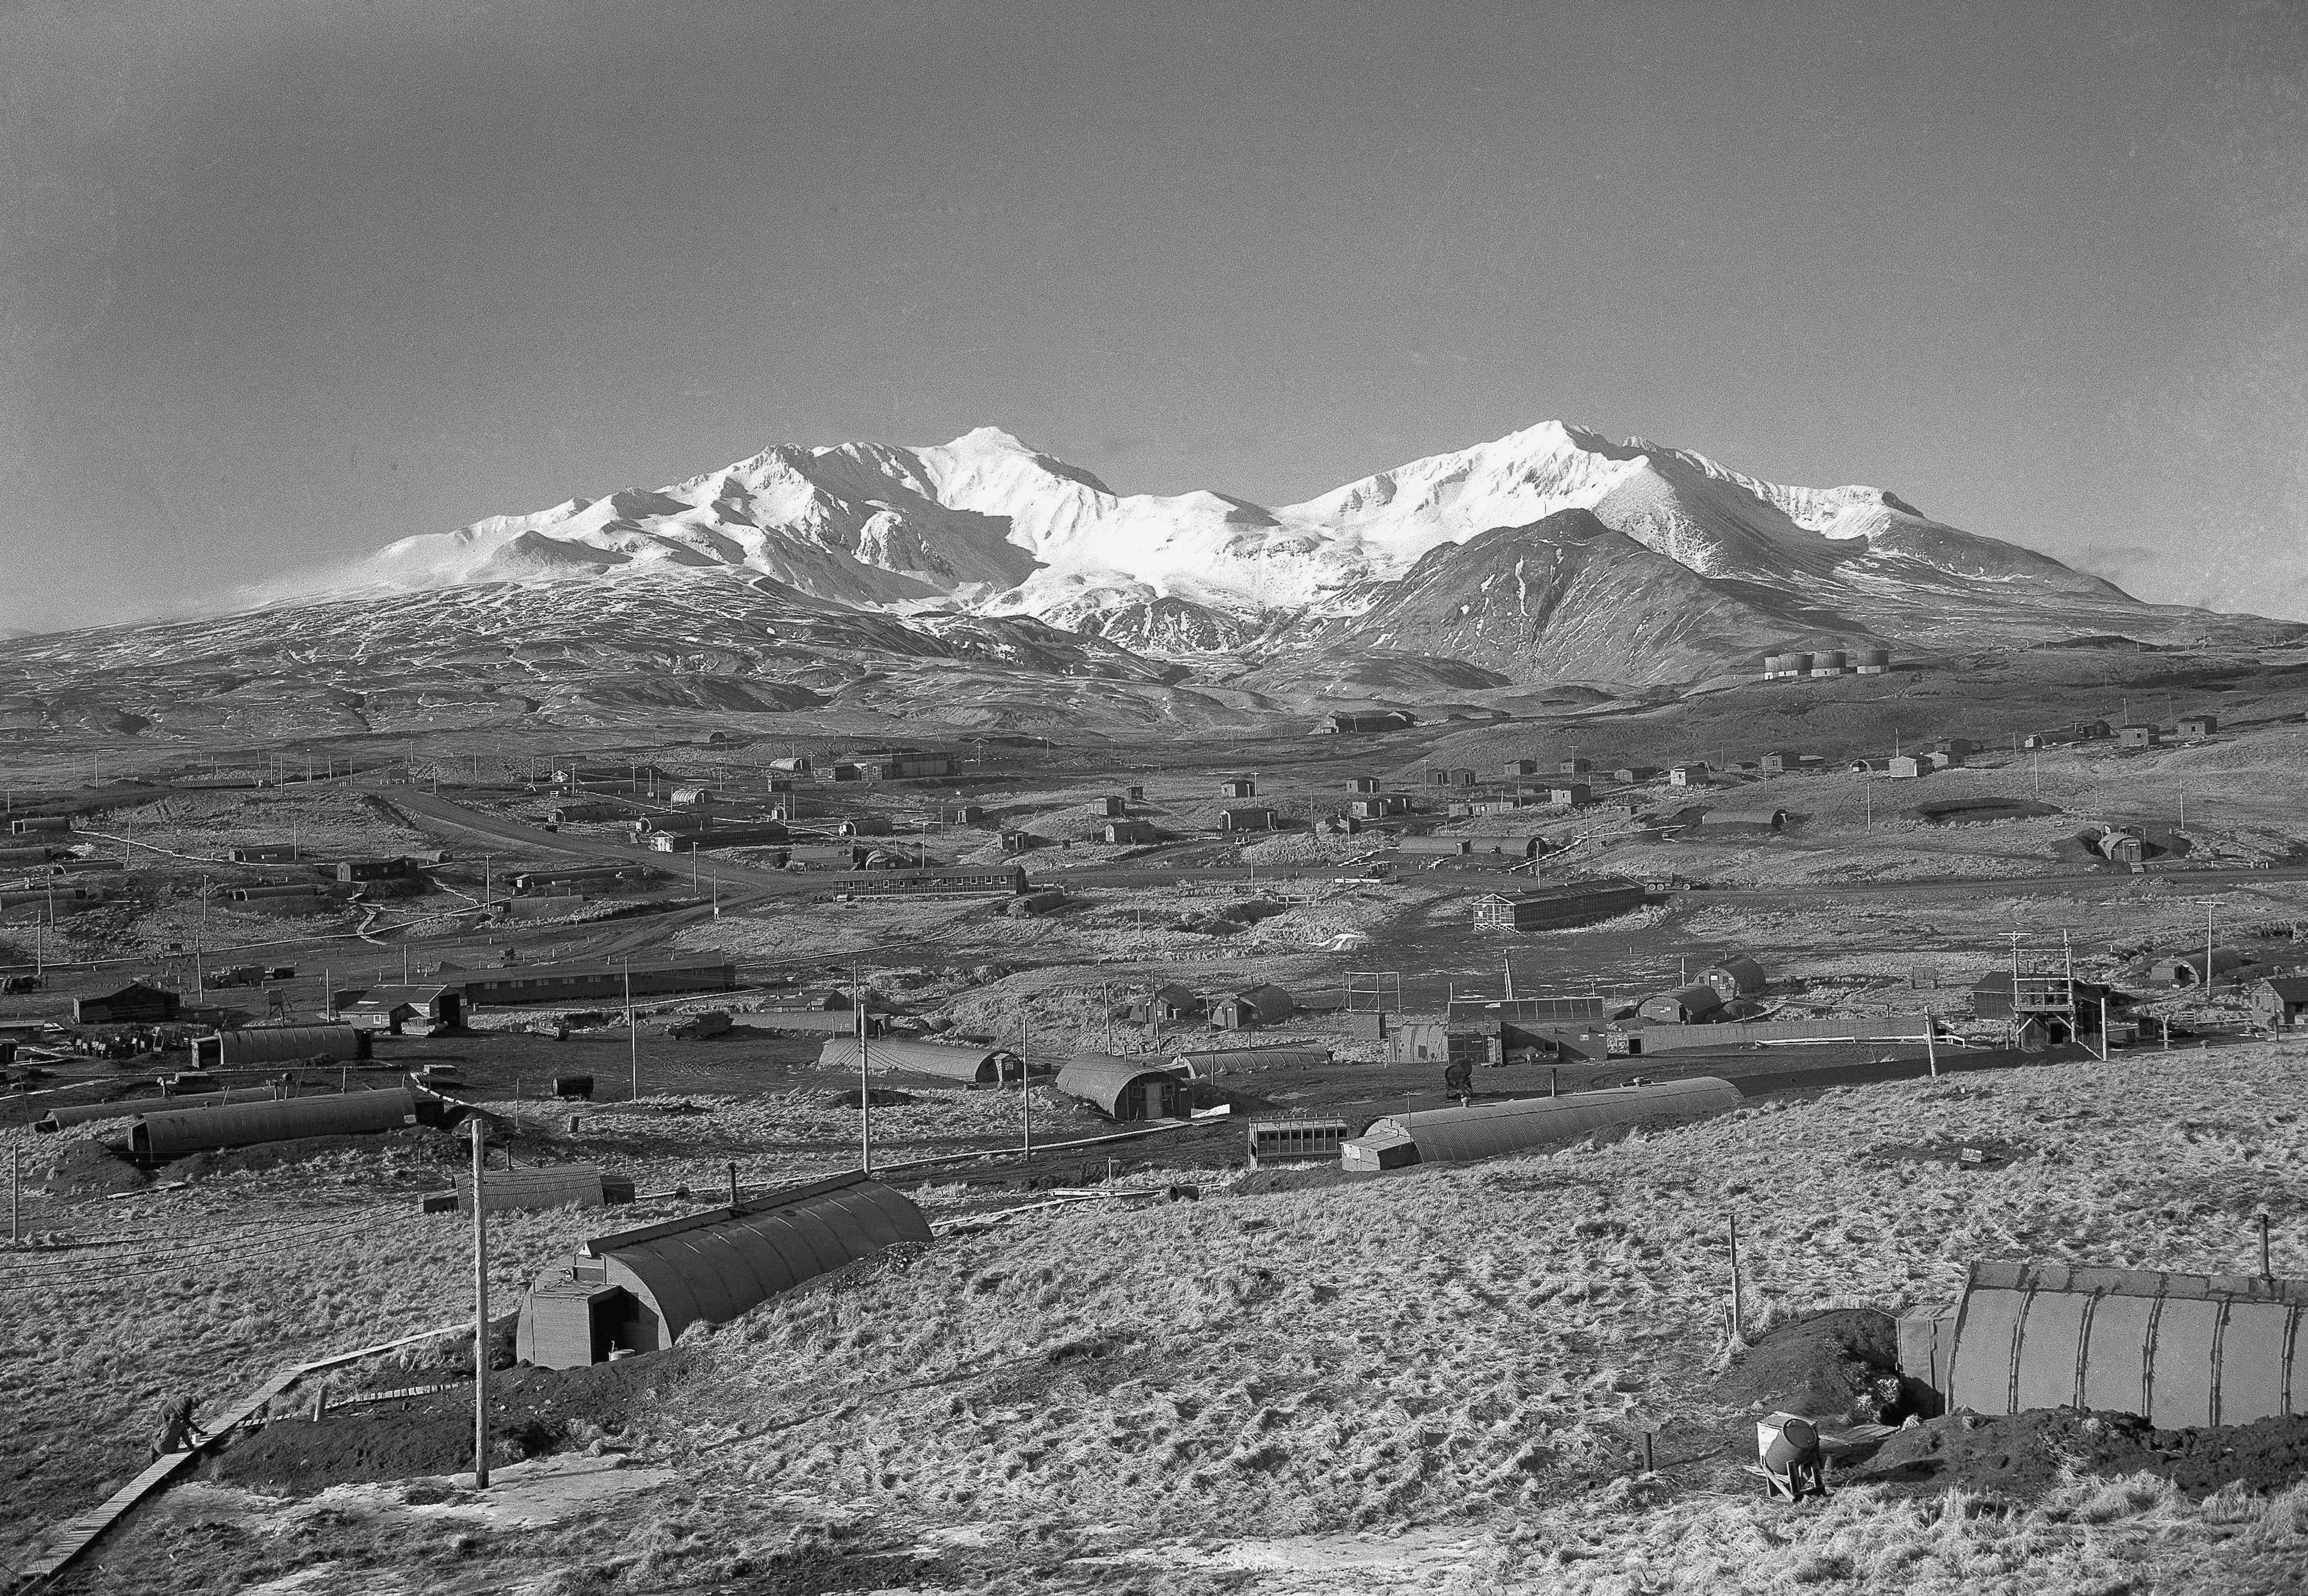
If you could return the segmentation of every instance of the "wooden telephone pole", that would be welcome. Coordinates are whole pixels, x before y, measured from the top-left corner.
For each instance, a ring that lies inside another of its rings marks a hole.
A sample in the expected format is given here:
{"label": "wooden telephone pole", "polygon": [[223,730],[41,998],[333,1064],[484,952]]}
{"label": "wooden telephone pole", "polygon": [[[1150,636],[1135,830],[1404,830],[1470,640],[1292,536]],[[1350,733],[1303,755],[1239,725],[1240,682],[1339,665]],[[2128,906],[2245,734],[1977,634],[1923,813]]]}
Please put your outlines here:
{"label": "wooden telephone pole", "polygon": [[489,1431],[487,1409],[489,1360],[488,1334],[488,1287],[486,1215],[483,1184],[485,1173],[485,1120],[478,1112],[470,1118],[475,1305],[475,1344],[474,1469],[477,1489],[488,1488]]}

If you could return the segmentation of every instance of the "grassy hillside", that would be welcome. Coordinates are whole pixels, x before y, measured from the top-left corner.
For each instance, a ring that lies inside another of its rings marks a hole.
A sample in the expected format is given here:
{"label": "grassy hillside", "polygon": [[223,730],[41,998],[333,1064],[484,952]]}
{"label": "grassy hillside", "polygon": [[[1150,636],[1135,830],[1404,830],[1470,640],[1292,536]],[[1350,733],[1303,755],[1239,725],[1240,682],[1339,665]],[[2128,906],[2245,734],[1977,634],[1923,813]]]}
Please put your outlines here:
{"label": "grassy hillside", "polygon": [[[2256,1269],[2255,1212],[2274,1214],[2278,1273],[2308,1273],[2295,1170],[2308,1143],[2300,1046],[2278,1043],[2209,1055],[2174,1053],[1953,1082],[1854,1089],[1607,1146],[1341,1187],[1026,1221],[897,1257],[689,1338],[694,1365],[640,1426],[638,1460],[672,1464],[680,1483],[591,1520],[494,1532],[463,1553],[465,1577],[512,1581],[559,1566],[558,1589],[661,1590],[737,1583],[789,1565],[798,1545],[928,1546],[916,1588],[1081,1588],[1330,1590],[1365,1533],[1444,1525],[1456,1589],[1612,1591],[1882,1587],[1940,1590],[2268,1589],[2303,1556],[2308,1501],[2226,1493],[2196,1505],[2158,1482],[2077,1481],[2028,1506],[1847,1489],[1826,1509],[1767,1510],[1736,1466],[1751,1455],[1750,1413],[1714,1387],[1727,1358],[1725,1220],[1739,1216],[1749,1332],[1817,1305],[1907,1306],[1950,1297],[1972,1258],[2029,1257],[2194,1270]],[[392,1320],[454,1317],[464,1284],[444,1257],[374,1236],[336,1241],[346,1257],[394,1253]],[[151,1387],[151,1338],[108,1356],[45,1360],[33,1380],[104,1397],[103,1412]],[[265,1293],[272,1357],[343,1322],[328,1263]],[[332,1592],[408,1555],[379,1521],[374,1536],[332,1531],[331,1576],[296,1588]],[[125,1320],[177,1308],[207,1282],[133,1277],[106,1283],[100,1309]],[[108,1563],[124,1587],[183,1530],[163,1512]],[[1953,1159],[1963,1142],[2006,1146],[2011,1163],[1982,1171]],[[547,1225],[507,1235],[541,1251],[562,1239]],[[1641,1473],[1640,1435],[1657,1434],[1658,1475]],[[100,1301],[78,1291],[59,1305],[83,1319]]]}

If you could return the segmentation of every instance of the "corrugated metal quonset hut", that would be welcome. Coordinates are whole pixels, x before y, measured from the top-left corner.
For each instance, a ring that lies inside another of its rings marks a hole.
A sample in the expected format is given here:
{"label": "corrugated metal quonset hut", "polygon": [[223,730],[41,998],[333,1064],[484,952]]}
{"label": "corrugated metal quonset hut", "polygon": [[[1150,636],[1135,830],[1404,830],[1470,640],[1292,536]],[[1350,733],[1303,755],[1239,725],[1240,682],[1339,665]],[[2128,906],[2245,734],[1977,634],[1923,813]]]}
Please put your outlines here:
{"label": "corrugated metal quonset hut", "polygon": [[1364,1134],[1343,1144],[1340,1167],[1350,1172],[1374,1172],[1421,1163],[1454,1163],[1565,1145],[1599,1129],[1638,1124],[1675,1123],[1711,1117],[1738,1106],[1741,1095],[1729,1082],[1717,1077],[1699,1077],[1675,1081],[1389,1116],[1374,1121]]}
{"label": "corrugated metal quonset hut", "polygon": [[1975,1262],[1957,1305],[1936,1315],[1909,1315],[1898,1324],[1901,1373],[1931,1387],[1947,1411],[1965,1407],[1985,1416],[2067,1405],[2141,1415],[2159,1429],[2240,1424],[2308,1411],[2308,1282],[2014,1262]]}
{"label": "corrugated metal quonset hut", "polygon": [[405,1087],[146,1113],[130,1126],[130,1151],[140,1159],[164,1161],[203,1151],[321,1136],[382,1133],[419,1123],[418,1095]]}
{"label": "corrugated metal quonset hut", "polygon": [[1715,986],[1701,982],[1646,1000],[1637,1010],[1645,1018],[1662,1023],[1684,1024],[1701,1021],[1723,1006],[1723,998]]}
{"label": "corrugated metal quonset hut", "polygon": [[53,1108],[32,1126],[36,1132],[52,1133],[73,1126],[114,1119],[133,1118],[153,1111],[168,1111],[273,1101],[278,1095],[273,1086],[264,1085],[181,1095],[134,1098],[113,1102]]}
{"label": "corrugated metal quonset hut", "polygon": [[1170,1057],[1170,1067],[1191,1077],[1213,1078],[1222,1071],[1275,1067],[1296,1068],[1326,1066],[1332,1062],[1333,1050],[1315,1044],[1285,1044],[1267,1046],[1181,1051]]}
{"label": "corrugated metal quonset hut", "polygon": [[1168,1060],[1158,1057],[1125,1058],[1088,1053],[1076,1055],[1061,1068],[1055,1084],[1058,1091],[1094,1107],[1112,1120],[1125,1120],[1190,1118],[1193,1085],[1170,1070]]}
{"label": "corrugated metal quonset hut", "polygon": [[[482,1181],[482,1205],[485,1212],[544,1210],[572,1206],[598,1207],[607,1203],[603,1168],[592,1165],[562,1165],[531,1169],[484,1171]],[[472,1180],[469,1174],[457,1179],[455,1188],[458,1211],[469,1214],[472,1209]]]}
{"label": "corrugated metal quonset hut", "polygon": [[[871,1040],[866,1051],[868,1067],[920,1074],[973,1085],[994,1084],[1018,1074],[1021,1063],[1013,1052],[999,1047],[966,1045],[885,1035]],[[820,1068],[856,1070],[859,1068],[859,1045],[855,1036],[840,1036],[827,1041],[820,1050]]]}
{"label": "corrugated metal quonset hut", "polygon": [[348,1061],[371,1057],[369,1034],[350,1025],[245,1027],[194,1039],[195,1066],[209,1068],[237,1068],[325,1057]]}
{"label": "corrugated metal quonset hut", "polygon": [[547,1368],[578,1367],[607,1360],[615,1350],[646,1352],[666,1349],[692,1323],[723,1323],[803,1283],[902,1242],[930,1240],[928,1224],[910,1199],[861,1174],[850,1173],[798,1186],[677,1220],[589,1240],[580,1253],[538,1275],[520,1308],[515,1354],[524,1361]]}

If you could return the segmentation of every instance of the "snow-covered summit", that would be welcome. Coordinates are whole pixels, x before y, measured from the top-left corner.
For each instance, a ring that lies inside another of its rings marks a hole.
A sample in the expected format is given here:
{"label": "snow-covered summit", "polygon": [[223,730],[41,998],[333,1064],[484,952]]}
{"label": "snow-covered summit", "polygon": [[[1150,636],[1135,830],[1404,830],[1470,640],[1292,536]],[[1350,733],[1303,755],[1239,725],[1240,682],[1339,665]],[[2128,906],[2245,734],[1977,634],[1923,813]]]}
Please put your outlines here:
{"label": "snow-covered summit", "polygon": [[314,591],[400,591],[476,583],[615,579],[627,572],[706,566],[760,573],[822,600],[901,611],[950,606],[987,614],[1030,614],[1088,631],[1167,603],[1213,616],[1185,630],[1214,637],[1323,605],[1356,603],[1436,548],[1578,509],[1701,577],[1760,583],[1818,599],[1903,580],[2037,584],[2047,591],[2123,596],[2045,557],[1937,523],[1881,487],[1789,487],[1741,473],[1697,454],[1640,439],[1620,441],[1554,419],[1479,444],[1384,469],[1299,503],[1271,509],[1220,492],[1129,494],[995,426],[978,427],[941,445],[774,445],[748,459],[659,489],[629,489],[399,542]]}

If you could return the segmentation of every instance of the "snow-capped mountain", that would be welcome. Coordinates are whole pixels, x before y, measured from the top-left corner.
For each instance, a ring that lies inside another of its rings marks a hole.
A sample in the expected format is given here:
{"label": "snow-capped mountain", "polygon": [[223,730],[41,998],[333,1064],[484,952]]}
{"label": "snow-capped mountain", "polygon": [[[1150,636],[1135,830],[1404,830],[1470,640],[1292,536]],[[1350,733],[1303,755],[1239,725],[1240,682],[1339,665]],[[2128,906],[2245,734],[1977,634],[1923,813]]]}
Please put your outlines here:
{"label": "snow-capped mountain", "polygon": [[1271,509],[1219,493],[1126,494],[995,428],[980,428],[942,445],[774,446],[747,459],[658,489],[628,489],[396,543],[348,571],[304,579],[263,596],[267,602],[362,599],[509,584],[524,589],[591,585],[731,578],[872,620],[935,628],[943,617],[1027,618],[1139,655],[1179,660],[1240,654],[1266,667],[1308,650],[1415,649],[1522,680],[1660,683],[1701,680],[1739,669],[1752,650],[1878,642],[1945,650],[2120,631],[2139,636],[2204,622],[2200,613],[2157,609],[2042,554],[1941,523],[1881,487],[1774,485],[1682,450],[1550,423],[1380,472],[1302,502]]}
{"label": "snow-capped mountain", "polygon": [[941,446],[782,446],[666,487],[628,490],[398,542],[320,590],[332,596],[504,581],[530,582],[673,567],[738,567],[835,603],[900,610],[955,606],[984,614],[1024,614],[1163,650],[1224,648],[1296,611],[1323,613],[1406,572],[1433,549],[1576,508],[1701,578],[1758,582],[1819,598],[1925,577],[2124,604],[2121,592],[2046,557],[1937,523],[1881,488],[1781,486],[1744,475],[1692,453],[1550,422],[1476,447],[1411,462],[1277,510],[1214,493],[1125,494],[995,428],[978,429]]}

